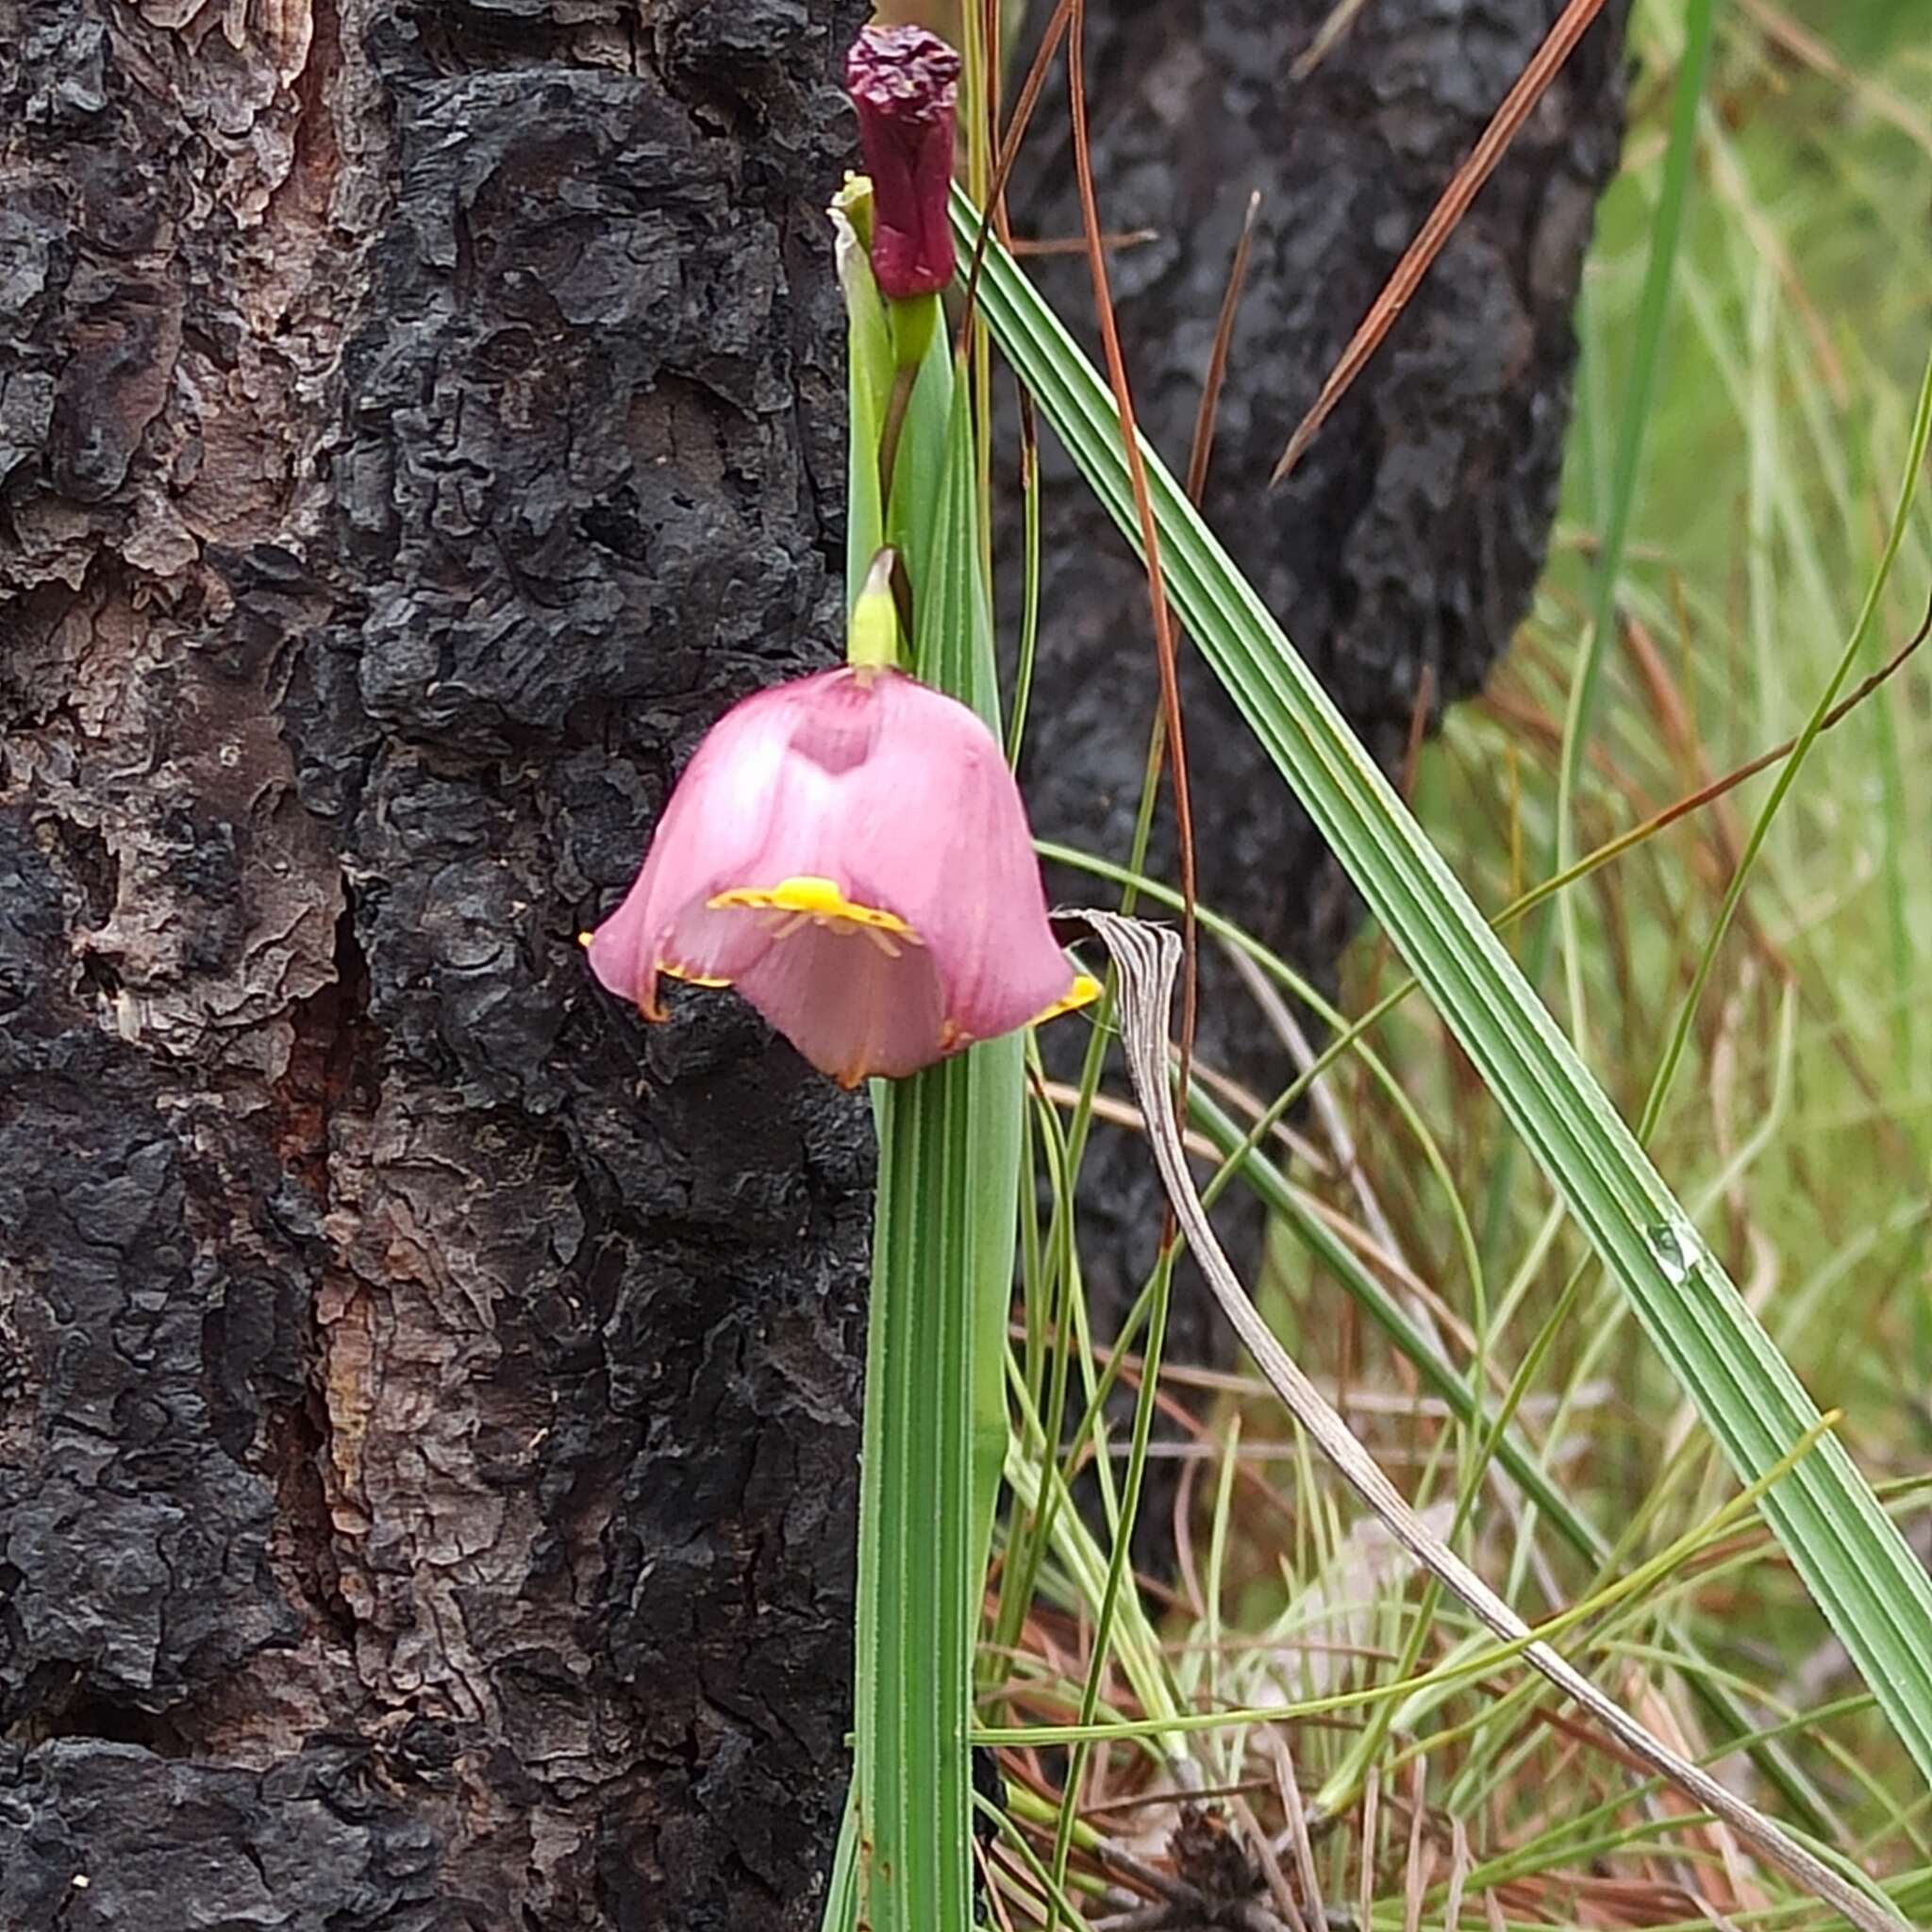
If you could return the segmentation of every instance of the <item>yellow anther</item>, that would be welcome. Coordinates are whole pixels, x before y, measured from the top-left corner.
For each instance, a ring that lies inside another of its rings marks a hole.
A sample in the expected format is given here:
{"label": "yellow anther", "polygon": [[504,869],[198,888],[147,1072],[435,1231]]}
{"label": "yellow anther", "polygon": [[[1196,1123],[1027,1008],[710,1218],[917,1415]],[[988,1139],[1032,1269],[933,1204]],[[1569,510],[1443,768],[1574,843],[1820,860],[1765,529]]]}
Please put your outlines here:
{"label": "yellow anther", "polygon": [[1036,1015],[1029,1024],[1037,1025],[1091,1004],[1102,991],[1101,982],[1083,973],[1077,974],[1067,993]]}
{"label": "yellow anther", "polygon": [[824,922],[845,922],[851,925],[891,933],[917,943],[917,937],[901,918],[881,908],[862,905],[846,898],[834,880],[817,875],[792,875],[769,888],[735,888],[713,896],[708,903],[711,909],[744,908],[798,914]]}

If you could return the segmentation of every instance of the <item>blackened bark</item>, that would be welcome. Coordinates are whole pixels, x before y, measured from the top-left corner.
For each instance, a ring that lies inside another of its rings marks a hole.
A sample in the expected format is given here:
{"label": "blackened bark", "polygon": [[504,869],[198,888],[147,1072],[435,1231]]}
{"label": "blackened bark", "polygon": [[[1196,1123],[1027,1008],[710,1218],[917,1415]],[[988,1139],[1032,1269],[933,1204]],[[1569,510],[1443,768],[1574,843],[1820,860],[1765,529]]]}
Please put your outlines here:
{"label": "blackened bark", "polygon": [[842,1786],[859,1320],[872,1152],[863,1108],[812,1076],[735,1003],[696,999],[650,1033],[588,979],[574,937],[626,880],[674,768],[728,698],[829,657],[840,628],[841,327],[821,211],[848,142],[833,75],[854,11],[841,5],[514,6],[0,0],[0,1925],[333,1928],[809,1926]]}
{"label": "blackened bark", "polygon": [[[1574,349],[1572,313],[1596,198],[1618,155],[1622,103],[1620,0],[1587,33],[1389,339],[1282,490],[1266,489],[1287,437],[1397,258],[1558,11],[1556,0],[1371,0],[1306,78],[1291,72],[1336,10],[1332,0],[1119,0],[1089,10],[1086,42],[1093,154],[1106,227],[1156,237],[1111,258],[1112,287],[1141,428],[1181,474],[1234,246],[1252,190],[1263,197],[1219,417],[1207,516],[1378,758],[1397,769],[1423,693],[1430,715],[1476,688],[1528,605],[1554,512]],[[1129,850],[1157,688],[1143,574],[1050,441],[1045,450],[1041,669],[1024,774],[1037,830],[1123,858]],[[1193,774],[1200,895],[1322,982],[1359,913],[1345,879],[1213,678],[1188,651],[1182,683]],[[1153,1167],[1132,1138],[1099,1126],[1082,1197],[1083,1258],[1097,1300],[1124,1310],[1151,1264],[1161,1208]],[[1204,948],[1200,1042],[1206,1059],[1271,1097],[1293,1069],[1212,946]],[[1081,225],[1062,96],[1049,92],[1018,175],[1012,214],[1023,235],[1075,237]],[[1174,1305],[1174,1343],[1196,1360],[1226,1346],[1206,1293],[1191,1281]],[[1070,319],[1093,312],[1084,258],[1036,261],[1037,281]],[[1252,1267],[1260,1216],[1232,1197],[1224,1213],[1233,1249]],[[1160,816],[1150,859],[1156,876],[1177,877],[1170,816]],[[1052,884],[1076,903],[1104,889],[1070,874]],[[1081,1043],[1069,1031],[1051,1041],[1063,1062]]]}
{"label": "blackened bark", "polygon": [[[838,318],[820,209],[850,144],[831,75],[857,10],[842,0],[0,0],[0,1924],[376,1930],[810,1926],[842,1783],[859,1320],[871,1157],[867,1121],[728,998],[694,993],[651,1032],[589,984],[574,936],[624,885],[678,761],[731,696],[828,657],[837,632],[842,448]],[[1095,8],[1091,30],[1108,217],[1167,238],[1118,266],[1142,406],[1162,444],[1179,449],[1241,198],[1270,181],[1270,228],[1238,347],[1214,508],[1241,554],[1386,752],[1399,741],[1421,663],[1466,686],[1507,630],[1540,548],[1560,419],[1574,256],[1611,140],[1607,51],[1549,115],[1532,175],[1491,194],[1479,223],[1285,502],[1259,506],[1258,471],[1530,34],[1528,0],[1457,9],[1374,0],[1332,65],[1277,101],[1281,20],[1307,26],[1325,4]],[[1146,702],[1136,580],[1070,487],[1054,491],[1048,644],[1030,778],[1053,830],[1126,811]],[[1196,688],[1213,895],[1318,961],[1342,927],[1341,899],[1281,792]],[[1071,203],[1042,188],[1023,219],[1070,233]]]}

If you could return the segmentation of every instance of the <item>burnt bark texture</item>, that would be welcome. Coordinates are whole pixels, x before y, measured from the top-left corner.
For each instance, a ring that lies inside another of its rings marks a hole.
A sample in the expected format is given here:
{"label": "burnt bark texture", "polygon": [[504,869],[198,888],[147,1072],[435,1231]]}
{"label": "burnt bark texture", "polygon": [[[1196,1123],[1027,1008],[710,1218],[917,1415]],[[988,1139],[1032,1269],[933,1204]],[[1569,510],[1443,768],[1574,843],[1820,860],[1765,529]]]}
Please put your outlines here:
{"label": "burnt bark texture", "polygon": [[[575,937],[625,886],[675,770],[726,703],[837,648],[842,490],[841,328],[821,209],[852,144],[833,75],[858,9],[823,0],[0,0],[0,1927],[705,1932],[814,1925],[842,1786],[870,1124],[727,995],[691,992],[652,1030],[589,982]],[[1607,44],[1582,60],[1293,489],[1264,504],[1261,467],[1549,9],[1527,0],[1373,0],[1338,54],[1297,88],[1282,75],[1325,3],[1095,7],[1089,33],[1108,220],[1162,233],[1115,267],[1149,427],[1179,449],[1241,199],[1265,185],[1269,224],[1239,334],[1211,510],[1378,747],[1392,757],[1425,664],[1442,694],[1470,687],[1521,609],[1545,530],[1569,360],[1567,307],[1615,115]],[[1150,691],[1134,573],[1055,478],[1044,671],[1029,774],[1045,826],[1122,840]],[[1208,892],[1309,961],[1328,958],[1347,909],[1309,835],[1199,679],[1191,682]],[[1051,131],[1019,203],[1024,226],[1074,228]],[[1123,1163],[1108,1210],[1124,1246],[1140,1202]]]}
{"label": "burnt bark texture", "polygon": [[[1527,608],[1554,516],[1574,353],[1573,312],[1595,204],[1620,149],[1624,3],[1611,0],[1557,78],[1376,357],[1278,491],[1267,481],[1293,426],[1436,199],[1560,10],[1558,0],[1368,0],[1324,56],[1296,75],[1337,11],[1333,0],[1117,0],[1088,11],[1086,63],[1093,157],[1104,228],[1153,236],[1110,257],[1110,279],[1141,428],[1182,475],[1223,296],[1251,191],[1262,195],[1203,505],[1209,521],[1382,764],[1397,773],[1413,728],[1476,689]],[[1041,680],[1023,773],[1037,831],[1124,859],[1130,848],[1158,687],[1144,575],[1050,438],[1044,440]],[[1360,913],[1352,889],[1212,675],[1184,644],[1181,684],[1193,778],[1199,894],[1322,984]],[[1090,1290],[1103,1306],[1124,1310],[1151,1266],[1162,1213],[1158,1181],[1136,1138],[1101,1124],[1083,1182],[1081,1241]],[[1268,1099],[1296,1070],[1212,943],[1202,948],[1202,1057]],[[1015,179],[1015,230],[1048,241],[1079,235],[1081,220],[1063,92],[1049,92]],[[1169,1334],[1192,1359],[1225,1356],[1226,1341],[1204,1289],[1184,1277]],[[1083,257],[1035,261],[1036,281],[1070,320],[1094,312]],[[1239,1261],[1256,1266],[1261,1216],[1237,1194],[1218,1215]],[[1148,869],[1172,883],[1179,876],[1170,810],[1157,819]],[[1059,897],[1084,903],[1109,890],[1071,872],[1051,880]],[[1048,1045],[1064,1071],[1082,1044],[1065,1031]],[[1162,1484],[1149,1527],[1163,1537]]]}
{"label": "burnt bark texture", "polygon": [[0,1926],[35,1928],[807,1927],[842,1794],[858,1367],[872,1154],[863,1106],[816,1078],[734,1001],[695,998],[653,1030],[589,981],[575,937],[627,880],[675,768],[728,699],[830,658],[841,631],[841,329],[822,211],[849,143],[835,72],[853,9],[826,4],[387,4],[387,0],[0,0]]}

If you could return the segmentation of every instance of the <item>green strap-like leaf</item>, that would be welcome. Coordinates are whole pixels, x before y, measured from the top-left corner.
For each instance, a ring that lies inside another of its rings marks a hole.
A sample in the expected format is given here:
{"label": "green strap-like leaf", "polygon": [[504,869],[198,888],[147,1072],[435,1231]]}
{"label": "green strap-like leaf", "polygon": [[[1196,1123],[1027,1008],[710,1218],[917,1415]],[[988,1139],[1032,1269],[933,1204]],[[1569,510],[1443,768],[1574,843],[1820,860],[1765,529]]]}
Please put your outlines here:
{"label": "green strap-like leaf", "polygon": [[[1015,1245],[1024,1072],[1024,1036],[1016,1032],[875,1091],[880,1154],[867,1358],[857,1607],[855,1805],[824,1922],[830,1932],[968,1932],[973,1923],[971,1723],[974,1658],[999,1476],[1008,1443],[1003,1370]],[[921,677],[974,708],[996,733],[1000,720],[990,617],[979,564],[975,475],[966,385],[953,381],[941,332],[910,400],[890,527],[907,564],[915,608],[914,664]]]}
{"label": "green strap-like leaf", "polygon": [[[1767,1474],[1817,1420],[1819,1411],[1519,970],[1302,658],[1152,451],[1145,451],[1169,592],[1186,627],[1357,886],[1612,1275],[1742,1479]],[[1840,1442],[1831,1437],[1769,1492],[1763,1507],[1780,1541],[1926,1778],[1932,1781],[1932,1584]],[[1131,544],[1137,533],[1118,422],[1106,386],[1011,259],[990,241],[978,297],[991,334]],[[969,245],[977,240],[980,219],[963,196],[955,196],[955,225]]]}

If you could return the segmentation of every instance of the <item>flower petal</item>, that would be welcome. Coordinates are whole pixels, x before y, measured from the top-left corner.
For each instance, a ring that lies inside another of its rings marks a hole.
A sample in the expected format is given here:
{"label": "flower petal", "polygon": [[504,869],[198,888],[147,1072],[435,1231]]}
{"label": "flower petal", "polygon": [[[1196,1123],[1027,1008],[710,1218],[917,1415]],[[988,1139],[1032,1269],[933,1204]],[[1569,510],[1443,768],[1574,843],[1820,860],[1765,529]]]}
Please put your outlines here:
{"label": "flower petal", "polygon": [[1083,972],[1076,972],[1068,991],[1046,1008],[1032,1016],[1028,1024],[1040,1025],[1063,1015],[1082,1008],[1098,999],[1104,990],[1101,981]]}
{"label": "flower petal", "polygon": [[600,980],[656,1018],[659,973],[711,985],[736,984],[815,1064],[851,1084],[870,1074],[908,1074],[962,1046],[1083,1004],[1093,991],[1053,939],[1023,805],[998,742],[967,707],[884,667],[845,667],[747,698],[713,728],[673,793],[632,892],[590,941],[591,963]]}
{"label": "flower petal", "polygon": [[960,56],[939,36],[919,25],[864,27],[847,54],[846,78],[873,190],[872,267],[880,291],[891,299],[937,292],[953,278],[955,261],[947,207],[955,146],[955,120]]}
{"label": "flower petal", "polygon": [[[820,826],[834,800],[826,768],[864,759],[869,720],[849,703],[824,703],[827,684],[846,675],[832,671],[762,691],[741,701],[712,727],[681,776],[656,827],[642,869],[619,908],[596,929],[588,946],[590,965],[606,989],[655,1014],[655,980],[659,965],[681,961],[695,969],[684,977],[726,978],[736,970],[715,947],[730,943],[725,932],[698,927],[674,944],[671,931],[723,891],[757,879],[812,870],[807,860],[821,844]],[[804,735],[810,755],[799,759],[791,750],[795,735]]]}
{"label": "flower petal", "polygon": [[806,924],[774,943],[737,981],[740,991],[820,1071],[853,1088],[869,1075],[902,1077],[942,1058],[941,991],[928,951],[874,928],[818,924],[803,914]]}
{"label": "flower petal", "polygon": [[719,909],[695,901],[678,915],[659,942],[656,969],[691,983],[714,986],[733,985],[774,942],[772,925],[752,911]]}
{"label": "flower petal", "polygon": [[997,741],[970,708],[907,677],[889,674],[879,677],[880,727],[874,754],[853,777],[841,820],[841,852],[850,856],[849,896],[893,911],[917,932],[931,952],[944,995],[945,1018],[965,1036],[986,1040],[1027,1023],[1072,993],[1077,974],[1050,931],[1041,876],[1022,800]]}
{"label": "flower petal", "polygon": [[647,943],[643,935],[648,912],[641,874],[616,910],[583,940],[589,963],[595,976],[608,991],[650,1009],[654,999],[652,988],[645,983],[646,969],[655,946]]}

